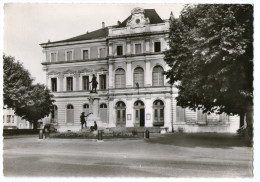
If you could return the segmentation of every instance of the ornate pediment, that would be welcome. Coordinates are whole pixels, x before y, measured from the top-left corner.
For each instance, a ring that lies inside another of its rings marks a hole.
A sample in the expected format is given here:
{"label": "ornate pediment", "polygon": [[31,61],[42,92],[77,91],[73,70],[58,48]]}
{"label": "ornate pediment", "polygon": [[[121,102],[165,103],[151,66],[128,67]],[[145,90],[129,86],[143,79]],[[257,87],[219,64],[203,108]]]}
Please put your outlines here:
{"label": "ornate pediment", "polygon": [[57,71],[51,71],[47,73],[49,74],[47,75],[57,75],[57,76],[61,73]]}
{"label": "ornate pediment", "polygon": [[69,69],[65,71],[64,70],[63,74],[73,75],[77,72],[75,70],[71,70]]}
{"label": "ornate pediment", "polygon": [[78,71],[80,73],[90,73],[94,70],[92,70],[88,68],[85,68]]}
{"label": "ornate pediment", "polygon": [[134,8],[131,12],[132,16],[130,17],[132,18],[127,21],[127,26],[136,27],[142,26],[150,23],[150,21],[148,17],[146,18],[145,19],[144,13],[144,9],[140,8]]}

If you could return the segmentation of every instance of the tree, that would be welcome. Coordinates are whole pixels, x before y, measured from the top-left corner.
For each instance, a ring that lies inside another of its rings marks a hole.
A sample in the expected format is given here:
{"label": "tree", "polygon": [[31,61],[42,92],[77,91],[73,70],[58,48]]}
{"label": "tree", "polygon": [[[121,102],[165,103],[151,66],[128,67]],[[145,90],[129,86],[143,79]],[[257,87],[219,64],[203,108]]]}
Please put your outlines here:
{"label": "tree", "polygon": [[8,106],[10,108],[18,108],[25,107],[27,102],[28,102],[29,97],[28,93],[28,89],[32,84],[33,79],[32,81],[30,74],[27,69],[26,71],[23,66],[19,61],[15,63],[15,58],[10,56],[6,57],[7,56],[3,55],[4,65],[3,64],[4,73],[3,78],[4,76],[3,92],[4,100],[4,104]]}
{"label": "tree", "polygon": [[38,120],[43,118],[49,115],[53,106],[53,101],[52,99],[53,95],[51,95],[49,90],[42,84],[32,84],[33,79],[31,77],[29,72],[25,69],[21,63],[15,61],[14,57],[6,57],[4,54],[3,58],[4,62],[4,104],[13,109],[17,115],[27,120],[31,123],[33,123],[34,129],[36,129]]}
{"label": "tree", "polygon": [[169,39],[170,49],[165,52],[165,62],[169,65],[170,69],[165,73],[171,84],[177,83],[176,86],[178,88],[177,105],[190,108],[191,110],[202,109],[204,113],[211,113],[215,112],[219,114],[224,112],[230,115],[238,114],[240,117],[240,126],[244,125],[244,116],[247,115],[247,127],[252,128],[253,85],[253,9],[252,5],[222,4],[211,5],[207,4],[201,4],[199,5],[186,5],[181,14],[179,19],[171,18],[170,32]]}

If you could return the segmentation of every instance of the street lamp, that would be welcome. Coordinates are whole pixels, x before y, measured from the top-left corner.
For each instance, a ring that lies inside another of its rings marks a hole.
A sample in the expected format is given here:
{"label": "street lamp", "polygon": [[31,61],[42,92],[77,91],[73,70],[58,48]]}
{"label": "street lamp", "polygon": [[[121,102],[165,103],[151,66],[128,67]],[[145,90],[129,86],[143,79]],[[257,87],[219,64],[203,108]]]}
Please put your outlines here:
{"label": "street lamp", "polygon": [[139,83],[137,81],[136,86],[138,90],[138,96],[139,94]]}

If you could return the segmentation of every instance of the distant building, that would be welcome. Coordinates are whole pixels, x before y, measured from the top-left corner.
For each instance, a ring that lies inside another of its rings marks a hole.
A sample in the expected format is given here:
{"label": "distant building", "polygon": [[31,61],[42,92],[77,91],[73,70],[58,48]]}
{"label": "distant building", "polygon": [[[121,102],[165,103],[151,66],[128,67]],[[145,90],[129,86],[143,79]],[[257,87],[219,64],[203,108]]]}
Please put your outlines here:
{"label": "distant building", "polygon": [[25,120],[21,119],[21,117],[18,117],[18,116],[14,114],[14,110],[10,109],[12,108],[7,108],[6,105],[3,110],[3,128],[6,129],[30,129],[31,127],[29,122]]}
{"label": "distant building", "polygon": [[[56,123],[59,131],[73,130],[78,131],[80,128],[80,116],[81,112],[92,113],[87,119],[88,126],[91,126],[96,120],[99,127],[161,127],[166,128],[170,131],[201,132],[234,132],[238,127],[238,123],[237,118],[231,117],[224,115],[212,115],[208,116],[199,111],[195,112],[176,106],[176,100],[177,92],[176,88],[171,86],[163,73],[168,67],[164,60],[164,56],[163,51],[168,48],[168,44],[169,26],[170,20],[162,20],[154,9],[148,9],[136,8],[131,11],[131,15],[121,23],[121,22],[114,26],[105,27],[104,22],[100,29],[79,36],[64,40],[55,42],[49,42],[41,44],[46,60],[42,63],[44,72],[46,70],[46,81],[48,86],[54,95],[56,102],[48,121]],[[98,82],[97,93],[91,93],[92,79],[94,74]]]}

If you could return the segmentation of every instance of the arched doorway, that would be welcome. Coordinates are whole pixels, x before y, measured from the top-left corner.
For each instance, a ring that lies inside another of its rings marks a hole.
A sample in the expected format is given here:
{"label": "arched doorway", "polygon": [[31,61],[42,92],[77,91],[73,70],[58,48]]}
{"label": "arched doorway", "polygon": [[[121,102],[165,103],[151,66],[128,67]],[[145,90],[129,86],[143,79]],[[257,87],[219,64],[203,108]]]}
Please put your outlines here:
{"label": "arched doorway", "polygon": [[58,113],[58,107],[55,105],[54,105],[51,111],[51,122],[55,123],[59,120],[57,120],[58,118],[57,119]]}
{"label": "arched doorway", "polygon": [[157,101],[154,101],[153,105],[154,115],[153,126],[164,126],[164,105],[163,101],[159,100],[155,100]]}
{"label": "arched doorway", "polygon": [[67,104],[67,123],[73,123],[74,121],[74,109],[73,105],[69,104],[68,106]]}
{"label": "arched doorway", "polygon": [[100,117],[102,122],[107,122],[107,105],[105,103],[101,103],[103,104],[100,104]]}
{"label": "arched doorway", "polygon": [[126,107],[124,102],[120,101],[118,103],[117,101],[116,108],[116,124],[117,126],[121,126],[125,127],[126,125]]}
{"label": "arched doorway", "polygon": [[137,126],[141,126],[141,127],[145,126],[145,106],[143,102],[139,100],[134,103],[135,117],[135,125]]}

